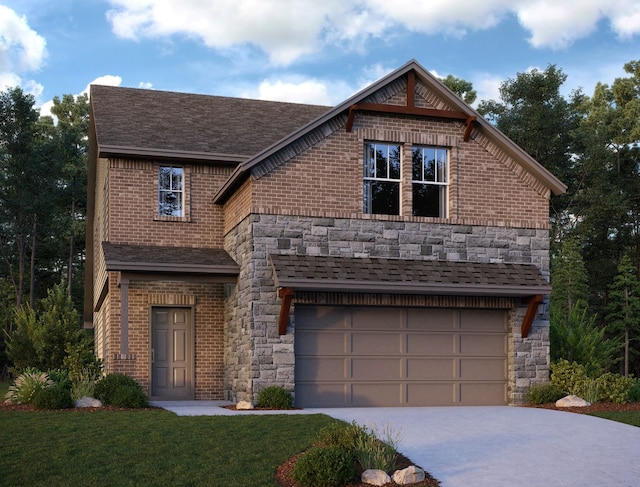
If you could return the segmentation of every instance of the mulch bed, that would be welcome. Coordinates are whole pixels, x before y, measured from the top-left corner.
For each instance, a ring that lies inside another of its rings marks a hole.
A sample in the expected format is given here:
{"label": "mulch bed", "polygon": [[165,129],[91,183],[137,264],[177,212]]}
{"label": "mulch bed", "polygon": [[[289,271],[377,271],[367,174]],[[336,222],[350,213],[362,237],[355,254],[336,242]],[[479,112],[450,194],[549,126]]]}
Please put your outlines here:
{"label": "mulch bed", "polygon": [[615,412],[636,411],[640,411],[640,402],[635,402],[633,403],[624,404],[608,403],[598,403],[583,407],[568,407],[562,408],[556,407],[554,403],[552,403],[541,405],[528,405],[523,407],[529,407],[540,408],[586,414],[601,412]]}

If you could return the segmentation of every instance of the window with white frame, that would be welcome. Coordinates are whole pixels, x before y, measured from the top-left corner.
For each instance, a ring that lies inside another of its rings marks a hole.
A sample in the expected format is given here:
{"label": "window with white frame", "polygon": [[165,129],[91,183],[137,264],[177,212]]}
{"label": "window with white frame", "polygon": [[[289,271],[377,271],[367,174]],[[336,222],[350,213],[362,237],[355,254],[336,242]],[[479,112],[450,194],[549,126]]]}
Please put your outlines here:
{"label": "window with white frame", "polygon": [[424,146],[414,146],[412,152],[412,212],[414,216],[437,217],[446,218],[448,210],[448,199],[447,201],[449,178],[449,150],[445,148]]}
{"label": "window with white frame", "polygon": [[184,168],[173,166],[162,166],[159,168],[158,189],[158,214],[162,216],[184,217]]}
{"label": "window with white frame", "polygon": [[363,212],[367,214],[379,214],[400,215],[400,198],[401,160],[401,145],[371,142],[366,142],[364,149],[364,191]]}

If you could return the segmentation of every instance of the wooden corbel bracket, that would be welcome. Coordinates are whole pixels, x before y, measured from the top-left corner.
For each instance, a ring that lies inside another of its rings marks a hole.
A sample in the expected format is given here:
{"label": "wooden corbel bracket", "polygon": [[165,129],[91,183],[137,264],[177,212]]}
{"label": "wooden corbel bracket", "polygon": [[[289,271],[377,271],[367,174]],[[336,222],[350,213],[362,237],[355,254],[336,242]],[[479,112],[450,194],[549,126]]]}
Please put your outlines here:
{"label": "wooden corbel bracket", "polygon": [[521,334],[522,338],[527,338],[533,323],[536,314],[539,306],[543,301],[543,295],[535,295],[525,299],[525,301],[528,305],[527,311],[521,326]]}
{"label": "wooden corbel bracket", "polygon": [[278,288],[278,295],[282,300],[280,313],[278,323],[278,331],[279,335],[285,335],[287,331],[289,320],[290,311],[293,295],[294,297],[294,292],[293,288]]}

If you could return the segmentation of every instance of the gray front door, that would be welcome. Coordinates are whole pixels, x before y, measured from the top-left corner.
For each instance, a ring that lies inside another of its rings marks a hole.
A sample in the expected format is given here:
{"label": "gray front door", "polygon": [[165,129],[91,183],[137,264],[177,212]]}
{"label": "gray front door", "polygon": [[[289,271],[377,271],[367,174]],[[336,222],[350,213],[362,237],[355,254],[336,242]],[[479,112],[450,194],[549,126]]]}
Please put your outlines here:
{"label": "gray front door", "polygon": [[187,308],[153,308],[152,315],[152,348],[151,352],[152,366],[152,397],[156,398],[180,400],[193,399],[193,345],[191,309]]}

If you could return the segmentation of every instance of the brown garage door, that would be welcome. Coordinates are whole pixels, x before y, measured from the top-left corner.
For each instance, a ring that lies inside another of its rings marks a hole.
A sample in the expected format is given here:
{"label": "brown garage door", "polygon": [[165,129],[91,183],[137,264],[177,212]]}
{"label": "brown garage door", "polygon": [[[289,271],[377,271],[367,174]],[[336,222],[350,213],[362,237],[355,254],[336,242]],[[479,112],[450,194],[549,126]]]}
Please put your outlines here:
{"label": "brown garage door", "polygon": [[465,310],[441,309],[309,306],[297,305],[295,310],[296,404],[301,407],[396,406],[502,405],[506,404],[507,372],[507,318],[505,310]]}

